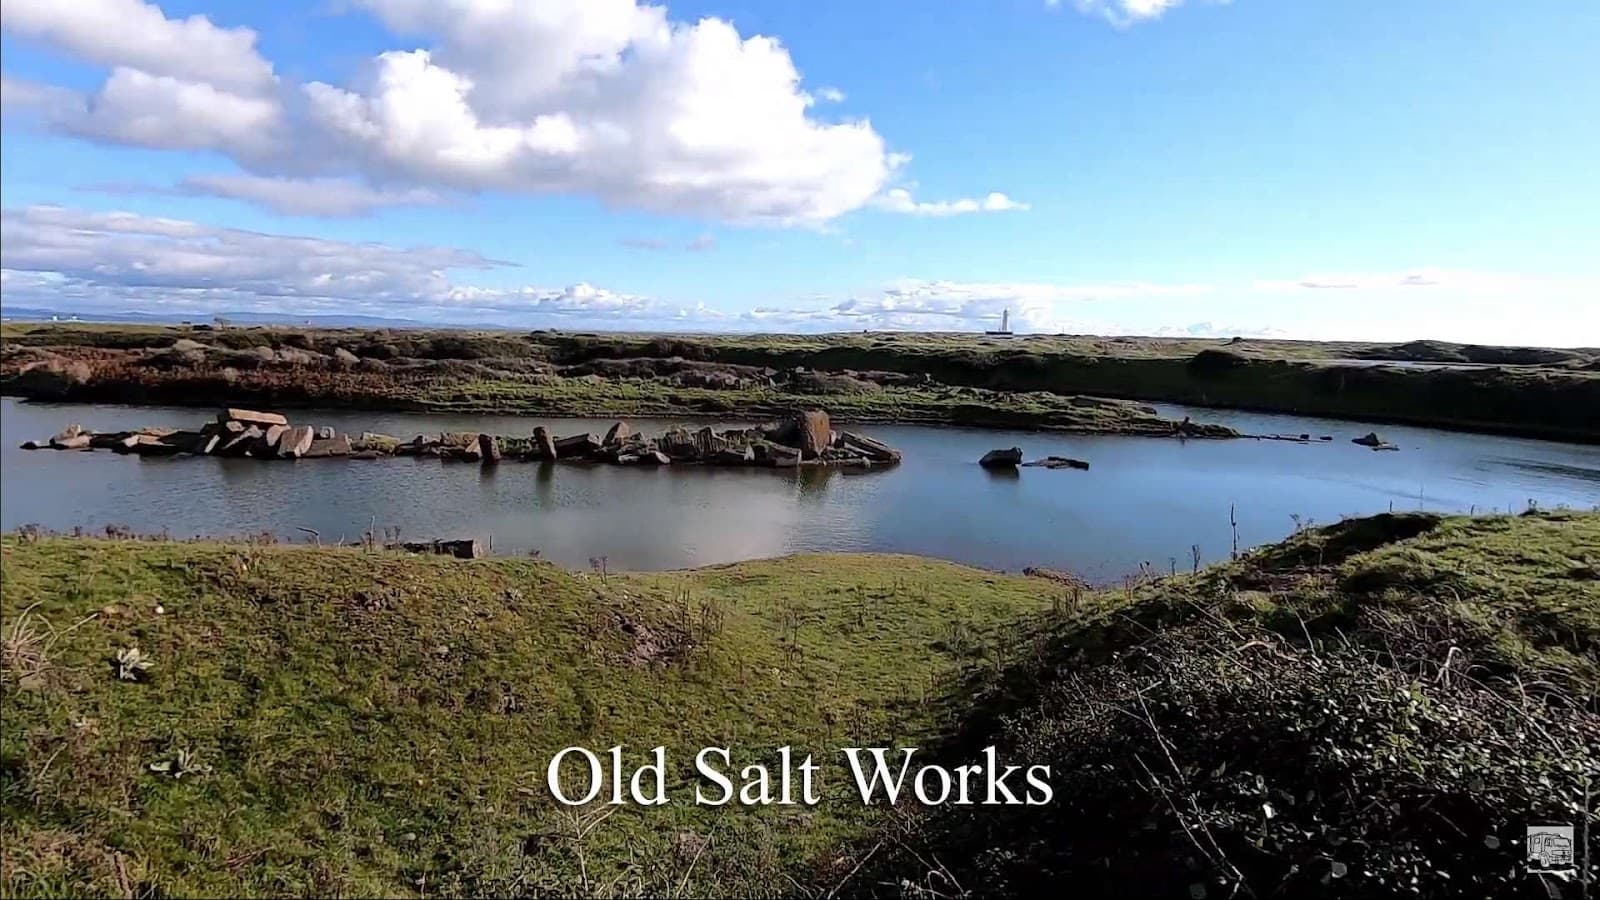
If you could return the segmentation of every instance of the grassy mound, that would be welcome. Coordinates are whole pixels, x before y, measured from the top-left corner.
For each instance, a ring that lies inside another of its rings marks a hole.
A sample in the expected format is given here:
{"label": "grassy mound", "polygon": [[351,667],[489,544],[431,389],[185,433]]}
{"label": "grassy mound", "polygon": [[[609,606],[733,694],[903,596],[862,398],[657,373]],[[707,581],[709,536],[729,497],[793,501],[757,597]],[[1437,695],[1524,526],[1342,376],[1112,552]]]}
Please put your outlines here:
{"label": "grassy mound", "polygon": [[859,894],[901,894],[907,887],[942,893],[1167,896],[1577,896],[1577,885],[1527,875],[1521,845],[1528,824],[1595,825],[1600,745],[1600,515],[1554,514],[1477,520],[1385,515],[1314,531],[1197,576],[1166,579],[1083,616],[1042,625],[1028,653],[974,685],[974,710],[943,751],[954,759],[996,741],[1013,756],[1052,764],[1057,801],[1053,805],[907,812],[876,838],[872,866],[856,882]]}
{"label": "grassy mound", "polygon": [[[684,798],[695,751],[706,745],[733,746],[736,764],[768,759],[783,744],[826,752],[853,738],[918,742],[929,738],[953,670],[997,643],[1000,623],[1048,603],[1042,583],[916,558],[815,556],[640,578],[571,573],[531,560],[460,561],[348,550],[7,536],[3,544],[4,676],[0,737],[1,895],[171,896],[581,893],[615,895],[783,891],[784,873],[865,829],[867,810],[852,802],[793,808],[593,806],[575,813],[548,798],[544,766],[561,747],[627,744],[632,762],[660,743],[669,749],[669,796]],[[154,665],[119,680],[115,656],[134,646]]]}

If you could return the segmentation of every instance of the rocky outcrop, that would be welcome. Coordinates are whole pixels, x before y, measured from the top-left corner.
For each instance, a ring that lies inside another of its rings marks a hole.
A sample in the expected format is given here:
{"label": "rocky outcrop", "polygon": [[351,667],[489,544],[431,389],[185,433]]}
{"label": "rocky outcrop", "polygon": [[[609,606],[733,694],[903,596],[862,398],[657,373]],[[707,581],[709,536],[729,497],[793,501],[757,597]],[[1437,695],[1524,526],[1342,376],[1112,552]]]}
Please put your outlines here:
{"label": "rocky outcrop", "polygon": [[29,363],[21,369],[9,385],[24,396],[45,400],[66,399],[78,388],[88,383],[93,378],[93,371],[86,362],[51,357],[37,362]]}
{"label": "rocky outcrop", "polygon": [[875,439],[850,432],[828,432],[828,441],[810,451],[788,441],[816,443],[826,415],[802,414],[772,425],[743,429],[686,428],[679,425],[652,439],[619,422],[602,439],[589,432],[556,439],[541,425],[527,439],[464,431],[417,436],[404,443],[389,435],[364,431],[357,440],[332,428],[290,424],[282,414],[229,408],[195,432],[148,428],[138,432],[95,433],[73,424],[47,442],[27,441],[22,448],[98,449],[152,456],[184,454],[280,460],[340,458],[372,459],[382,456],[426,456],[443,460],[495,462],[505,459],[550,461],[573,460],[647,466],[682,464],[792,468],[804,465],[866,467],[899,463],[901,452]]}
{"label": "rocky outcrop", "polygon": [[1006,449],[996,449],[988,452],[979,460],[979,464],[986,468],[1015,468],[1023,462],[1023,451],[1019,448],[1013,447]]}

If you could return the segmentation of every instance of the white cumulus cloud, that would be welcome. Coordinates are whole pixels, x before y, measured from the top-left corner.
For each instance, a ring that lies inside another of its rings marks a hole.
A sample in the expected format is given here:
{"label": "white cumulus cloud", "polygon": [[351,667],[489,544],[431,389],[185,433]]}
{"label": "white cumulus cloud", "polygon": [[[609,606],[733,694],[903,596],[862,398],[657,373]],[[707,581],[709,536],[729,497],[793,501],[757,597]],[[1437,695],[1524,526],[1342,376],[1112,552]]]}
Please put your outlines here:
{"label": "white cumulus cloud", "polygon": [[200,14],[181,19],[168,19],[158,5],[137,0],[7,0],[0,8],[0,27],[18,36],[48,44],[83,60],[108,67],[132,68],[154,75],[207,84],[241,94],[269,89],[274,81],[273,68],[255,49],[256,35],[250,28],[222,28]]}
{"label": "white cumulus cloud", "polygon": [[156,148],[220,150],[257,177],[346,177],[427,191],[585,194],[615,206],[743,223],[818,226],[873,201],[905,161],[864,118],[837,120],[814,115],[816,103],[839,94],[833,87],[808,92],[787,49],[773,36],[744,36],[726,20],[672,21],[665,7],[631,0],[362,0],[358,3],[407,45],[378,53],[350,83],[279,84],[249,29],[219,27],[204,17],[168,18],[157,6],[137,0],[7,0],[4,23],[8,35],[44,43],[111,70],[103,86],[88,93],[7,80],[6,95],[37,111],[52,128],[90,139]]}
{"label": "white cumulus cloud", "polygon": [[[1159,18],[1169,10],[1181,5],[1185,0],[1067,0],[1081,13],[1098,16],[1120,27]],[[1063,0],[1046,0],[1046,5],[1052,7],[1062,6]],[[1212,0],[1212,2],[1226,3],[1231,0]]]}
{"label": "white cumulus cloud", "polygon": [[873,201],[878,208],[891,212],[919,216],[942,217],[983,212],[1025,211],[1031,208],[1029,204],[1014,200],[1004,193],[992,192],[980,199],[969,198],[941,201],[917,201],[909,189],[895,188],[885,192]]}

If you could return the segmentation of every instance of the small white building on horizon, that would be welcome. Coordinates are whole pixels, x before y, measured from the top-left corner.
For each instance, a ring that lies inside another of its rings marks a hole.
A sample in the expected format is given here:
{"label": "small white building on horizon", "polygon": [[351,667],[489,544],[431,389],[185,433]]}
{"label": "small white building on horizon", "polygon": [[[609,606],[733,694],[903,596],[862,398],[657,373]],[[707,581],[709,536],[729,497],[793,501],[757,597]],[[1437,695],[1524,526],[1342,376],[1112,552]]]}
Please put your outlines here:
{"label": "small white building on horizon", "polygon": [[1009,308],[1003,310],[1001,324],[998,330],[985,331],[986,335],[995,336],[1011,336],[1013,333],[1009,326]]}

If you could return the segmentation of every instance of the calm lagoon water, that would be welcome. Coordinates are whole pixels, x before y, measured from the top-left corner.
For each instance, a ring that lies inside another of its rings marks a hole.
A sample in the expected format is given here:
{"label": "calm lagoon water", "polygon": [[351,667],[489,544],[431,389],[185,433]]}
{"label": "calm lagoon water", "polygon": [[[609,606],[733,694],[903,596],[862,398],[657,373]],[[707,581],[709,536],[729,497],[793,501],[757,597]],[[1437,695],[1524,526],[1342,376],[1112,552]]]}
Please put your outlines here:
{"label": "calm lagoon water", "polygon": [[[603,555],[612,569],[668,569],[809,551],[882,551],[924,554],[996,569],[1041,565],[1069,569],[1098,580],[1113,580],[1147,562],[1158,569],[1187,564],[1194,544],[1206,561],[1226,557],[1231,544],[1230,507],[1236,510],[1242,546],[1281,539],[1297,524],[1389,510],[1523,510],[1527,505],[1600,507],[1600,447],[1282,416],[1164,407],[1165,413],[1232,424],[1249,433],[1332,434],[1333,442],[1199,441],[906,426],[861,426],[858,430],[902,449],[906,462],[892,469],[860,472],[503,464],[494,468],[426,459],[258,461],[19,450],[23,440],[46,438],[71,421],[99,431],[158,425],[193,428],[208,417],[206,409],[38,404],[0,397],[0,529],[35,523],[58,530],[114,524],[181,537],[274,533],[283,539],[304,540],[300,527],[316,529],[326,542],[358,539],[373,521],[410,539],[476,537],[491,542],[497,555],[539,550],[544,558],[578,568]],[[607,428],[611,421],[500,416],[300,411],[294,421],[401,436],[458,429],[522,435],[541,423],[558,435]],[[1054,454],[1090,460],[1090,472],[1028,468],[1005,474],[985,472],[975,462],[987,449],[1021,446],[1029,458]],[[1374,452],[1349,442],[1371,429],[1403,447],[1400,452]],[[634,424],[649,434],[669,423],[638,419]]]}

